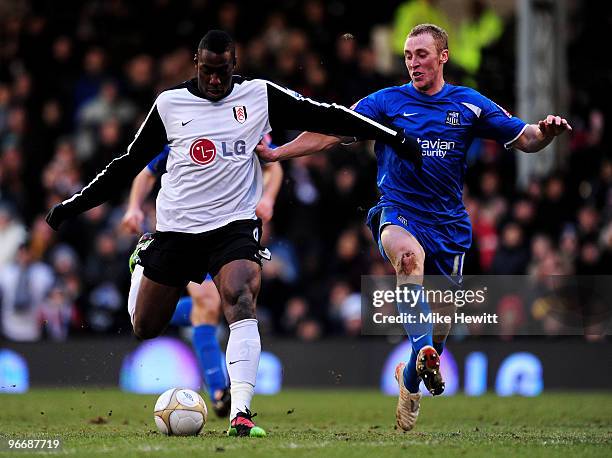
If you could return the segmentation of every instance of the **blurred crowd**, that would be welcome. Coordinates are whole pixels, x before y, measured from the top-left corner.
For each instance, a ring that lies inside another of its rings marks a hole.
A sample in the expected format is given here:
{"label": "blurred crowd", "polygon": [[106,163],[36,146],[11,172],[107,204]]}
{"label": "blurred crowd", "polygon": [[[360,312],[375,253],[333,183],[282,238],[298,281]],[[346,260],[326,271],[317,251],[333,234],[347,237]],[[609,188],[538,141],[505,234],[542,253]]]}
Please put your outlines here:
{"label": "blurred crowd", "polygon": [[[131,333],[125,302],[129,284],[128,258],[136,239],[119,228],[128,189],[114,199],[65,224],[59,232],[52,232],[43,219],[48,208],[84,187],[111,159],[124,150],[159,92],[193,76],[193,55],[199,39],[209,28],[224,28],[238,39],[238,73],[248,77],[264,77],[315,98],[349,105],[383,86],[406,83],[407,73],[395,55],[390,66],[381,65],[372,39],[381,24],[391,28],[406,5],[423,1],[393,2],[365,13],[347,1],[295,0],[280,6],[276,2],[140,1],[27,2],[7,0],[0,5],[0,336],[14,340],[64,339],[69,336]],[[610,274],[612,270],[612,160],[606,109],[598,93],[607,86],[599,81],[584,85],[585,74],[570,71],[572,104],[567,116],[574,129],[567,157],[549,176],[533,178],[525,190],[516,189],[516,155],[489,141],[476,141],[470,152],[464,200],[473,224],[473,247],[465,259],[465,274]],[[258,316],[265,332],[311,340],[330,335],[357,335],[360,331],[360,275],[394,274],[389,265],[383,261],[364,224],[365,215],[378,196],[375,185],[376,167],[371,144],[358,144],[329,153],[283,163],[285,177],[272,221],[265,229],[265,241],[274,258],[264,266]],[[513,60],[514,18],[487,18],[496,28],[477,50],[465,50],[461,66],[449,68],[448,80],[468,82],[512,111],[514,74],[502,71]],[[577,7],[569,41],[569,64],[591,38],[589,11]],[[147,229],[154,229],[154,196],[146,203]],[[294,132],[272,132],[275,144],[294,138]],[[536,313],[527,303],[520,312],[527,316]],[[586,52],[580,59],[599,58]]]}

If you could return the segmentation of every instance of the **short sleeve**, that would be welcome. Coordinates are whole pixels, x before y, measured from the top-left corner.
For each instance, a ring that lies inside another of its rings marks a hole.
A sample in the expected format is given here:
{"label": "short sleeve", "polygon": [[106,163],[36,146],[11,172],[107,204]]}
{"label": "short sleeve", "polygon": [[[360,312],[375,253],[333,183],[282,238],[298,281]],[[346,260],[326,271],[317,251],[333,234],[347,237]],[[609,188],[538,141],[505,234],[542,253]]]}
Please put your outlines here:
{"label": "short sleeve", "polygon": [[481,108],[480,115],[476,124],[476,136],[483,138],[492,139],[504,145],[505,148],[509,148],[512,143],[522,134],[527,125],[524,121],[519,118],[512,115],[496,103],[481,95],[481,98],[478,104]]}
{"label": "short sleeve", "polygon": [[378,122],[383,123],[385,122],[384,111],[381,106],[381,101],[377,92],[363,98],[356,103],[353,107],[354,111],[364,115]]}
{"label": "short sleeve", "polygon": [[147,164],[147,169],[154,175],[159,176],[166,172],[166,166],[169,153],[169,147],[167,144],[162,151],[152,160]]}

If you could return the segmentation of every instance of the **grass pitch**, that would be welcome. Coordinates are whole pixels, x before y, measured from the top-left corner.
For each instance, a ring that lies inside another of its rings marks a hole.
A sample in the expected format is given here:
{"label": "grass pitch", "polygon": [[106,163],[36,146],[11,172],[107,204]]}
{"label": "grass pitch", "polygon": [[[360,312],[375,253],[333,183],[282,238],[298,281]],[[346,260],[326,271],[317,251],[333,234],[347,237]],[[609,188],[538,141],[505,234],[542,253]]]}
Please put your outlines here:
{"label": "grass pitch", "polygon": [[207,456],[281,457],[290,456],[355,457],[458,456],[551,456],[612,456],[612,393],[590,394],[546,394],[536,398],[501,398],[491,395],[473,398],[460,396],[423,399],[420,416],[415,432],[404,433],[394,430],[395,399],[372,391],[310,391],[288,390],[277,396],[257,396],[252,408],[259,413],[255,421],[269,432],[265,439],[224,437],[228,421],[217,419],[212,412],[202,435],[197,437],[167,437],[157,433],[151,413],[157,396],[133,395],[114,390],[72,390],[33,390],[23,395],[0,395],[0,456],[42,456],[42,452],[6,451],[7,440],[29,438],[62,438],[63,449],[43,454],[57,456],[166,456],[170,457]]}

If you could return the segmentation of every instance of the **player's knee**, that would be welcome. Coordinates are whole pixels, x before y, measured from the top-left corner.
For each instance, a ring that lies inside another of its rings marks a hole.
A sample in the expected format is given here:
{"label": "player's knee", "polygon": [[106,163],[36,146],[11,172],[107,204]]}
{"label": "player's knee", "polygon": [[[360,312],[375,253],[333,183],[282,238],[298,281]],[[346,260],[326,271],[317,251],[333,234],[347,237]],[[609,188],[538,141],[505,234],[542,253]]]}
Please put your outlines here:
{"label": "player's knee", "polygon": [[210,301],[210,295],[205,289],[199,289],[195,291],[190,291],[190,295],[192,298],[194,307],[202,308],[206,307],[207,303]]}
{"label": "player's knee", "polygon": [[399,259],[397,262],[396,269],[397,273],[404,275],[421,275],[423,270],[424,258],[423,254],[414,250],[403,250]]}
{"label": "player's knee", "polygon": [[255,310],[255,298],[252,292],[248,288],[244,288],[231,295],[231,299],[226,309],[226,317],[230,323],[231,323],[245,319],[251,319],[256,317]]}
{"label": "player's knee", "polygon": [[217,294],[204,294],[194,298],[191,316],[191,320],[194,325],[207,324],[217,324],[219,320],[221,308],[221,301],[219,295],[215,292]]}
{"label": "player's knee", "polygon": [[238,296],[235,306],[236,321],[244,319],[255,318],[255,303],[253,295],[249,291],[245,291]]}
{"label": "player's knee", "polygon": [[212,311],[218,311],[220,308],[220,299],[219,295],[215,290],[215,294],[207,293],[201,294],[197,296],[192,296],[193,300],[194,309],[195,309],[203,313],[208,313]]}
{"label": "player's knee", "polygon": [[215,303],[206,304],[204,307],[198,308],[194,307],[192,310],[191,321],[194,326],[205,324],[218,324],[220,316],[220,305],[219,300]]}

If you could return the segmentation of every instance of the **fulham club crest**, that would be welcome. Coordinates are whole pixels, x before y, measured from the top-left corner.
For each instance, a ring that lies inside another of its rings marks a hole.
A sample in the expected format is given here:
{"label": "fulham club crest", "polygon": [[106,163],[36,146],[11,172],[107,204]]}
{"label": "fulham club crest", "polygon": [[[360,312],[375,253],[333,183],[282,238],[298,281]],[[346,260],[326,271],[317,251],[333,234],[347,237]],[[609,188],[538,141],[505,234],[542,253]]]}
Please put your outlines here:
{"label": "fulham club crest", "polygon": [[241,124],[243,124],[247,119],[247,113],[246,106],[236,106],[234,107],[233,108],[233,113],[235,120]]}

